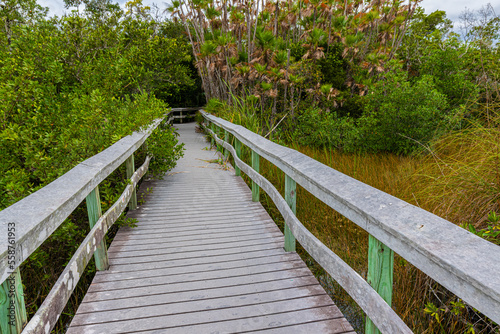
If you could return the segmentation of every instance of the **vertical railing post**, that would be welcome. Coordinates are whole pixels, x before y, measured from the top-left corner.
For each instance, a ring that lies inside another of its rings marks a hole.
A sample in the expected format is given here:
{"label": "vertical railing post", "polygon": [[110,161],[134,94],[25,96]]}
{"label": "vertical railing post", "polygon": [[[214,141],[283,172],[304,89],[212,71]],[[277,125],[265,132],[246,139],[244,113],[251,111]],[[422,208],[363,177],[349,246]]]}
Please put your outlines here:
{"label": "vertical railing post", "polygon": [[[252,167],[258,174],[260,171],[260,155],[253,150],[251,155],[252,157]],[[259,202],[260,198],[260,188],[258,184],[254,181],[252,179],[252,201],[257,202]]]}
{"label": "vertical railing post", "polygon": [[2,284],[0,288],[0,333],[17,334],[21,333],[23,328],[27,323],[27,317],[24,296],[23,289],[19,267],[18,266]]}
{"label": "vertical railing post", "polygon": [[[210,123],[210,127],[214,135],[216,134],[216,132],[215,125],[212,123]],[[211,144],[213,147],[216,143],[213,135],[211,138]]]}
{"label": "vertical railing post", "polygon": [[[227,143],[229,143],[229,132],[226,130],[224,130],[224,141]],[[223,153],[225,158],[228,159],[229,155],[229,150],[225,149],[224,149]]]}
{"label": "vertical railing post", "polygon": [[[285,199],[290,207],[294,214],[296,214],[296,182],[289,176],[285,174]],[[296,252],[296,245],[295,238],[292,233],[287,224],[285,223],[284,229],[285,231],[284,236],[285,234],[285,251],[290,252]]]}
{"label": "vertical railing post", "polygon": [[[92,229],[102,214],[98,185],[96,188],[90,192],[86,198],[86,202],[90,227]],[[109,263],[108,259],[106,243],[104,239],[97,247],[94,253],[94,257],[96,265],[97,270],[101,271],[109,269]]]}
{"label": "vertical railing post", "polygon": [[[130,157],[126,160],[126,171],[127,179],[131,180],[131,178],[135,172],[135,168],[134,153],[132,153]],[[137,199],[135,186],[132,191],[132,195],[129,202],[129,210],[136,210],[137,208]]]}
{"label": "vertical railing post", "polygon": [[[235,148],[236,154],[238,158],[241,158],[241,151],[242,147],[241,142],[237,139],[235,137]],[[235,161],[235,167],[234,165],[235,171],[235,175],[237,176],[241,176],[241,171],[239,167],[238,168]]]}
{"label": "vertical railing post", "polygon": [[[393,274],[394,254],[393,250],[388,247],[371,235],[369,235],[368,268],[367,281],[391,307],[392,301],[393,279]],[[380,332],[369,318],[366,318],[365,333],[368,334],[380,334]]]}

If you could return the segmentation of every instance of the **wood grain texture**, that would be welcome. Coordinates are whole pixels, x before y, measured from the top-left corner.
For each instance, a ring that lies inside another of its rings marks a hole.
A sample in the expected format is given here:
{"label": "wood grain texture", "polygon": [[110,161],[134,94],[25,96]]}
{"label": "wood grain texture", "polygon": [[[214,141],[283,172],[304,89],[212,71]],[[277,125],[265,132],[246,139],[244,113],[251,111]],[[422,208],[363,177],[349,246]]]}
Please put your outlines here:
{"label": "wood grain texture", "polygon": [[338,212],[355,223],[435,280],[494,321],[500,324],[500,248],[489,242],[444,219],[358,181],[296,151],[276,144],[244,128],[201,111],[203,116],[212,124],[224,128],[245,145],[275,165],[292,178],[306,190]]}
{"label": "wood grain texture", "polygon": [[[252,158],[252,167],[258,174],[260,171],[260,156],[256,152],[252,150],[251,156]],[[260,189],[257,183],[252,180],[252,201],[257,202],[259,202],[260,198]]]}
{"label": "wood grain texture", "polygon": [[[289,206],[294,215],[296,214],[296,182],[289,176],[285,174],[285,200]],[[285,250],[288,252],[296,252],[296,242],[295,238],[288,225],[286,223],[284,228],[285,242]]]}
{"label": "wood grain texture", "polygon": [[6,281],[3,282],[0,287],[0,333],[11,334],[16,334],[21,333],[22,328],[27,324],[27,316],[21,276],[19,267],[13,271]]}
{"label": "wood grain texture", "polygon": [[298,325],[297,333],[308,328],[316,329],[315,333],[351,333],[352,329],[304,263],[296,253],[288,253],[283,250],[284,237],[260,204],[252,201],[251,191],[240,177],[235,176],[232,170],[215,163],[221,157],[216,151],[204,149],[208,144],[202,136],[194,132],[194,126],[190,124],[179,124],[180,140],[186,144],[185,156],[163,181],[144,182],[142,188],[153,188],[149,193],[138,191],[138,196],[144,195],[145,202],[131,216],[138,218],[137,228],[121,228],[109,249],[110,270],[97,273],[80,307],[69,328],[67,333],[121,333],[136,332],[181,333],[231,333],[262,330],[291,331]]}
{"label": "wood grain texture", "polygon": [[[86,203],[88,215],[89,223],[91,230],[95,225],[96,223],[102,215],[100,198],[98,185],[86,198]],[[101,271],[109,269],[109,263],[108,259],[106,241],[102,240],[96,247],[94,254],[96,269]]]}
{"label": "wood grain texture", "polygon": [[[234,146],[236,151],[236,155],[241,158],[241,151],[242,147],[241,142],[237,139],[235,139]],[[236,166],[234,166],[235,170],[235,175],[237,176],[241,176],[241,172],[240,169]]]}
{"label": "wood grain texture", "polygon": [[[394,256],[394,252],[388,247],[370,235],[369,237],[368,266],[367,281],[390,306],[392,303],[393,277]],[[365,333],[368,334],[379,334],[381,333],[367,316],[366,320]]]}
{"label": "wood grain texture", "polygon": [[[135,163],[134,154],[132,154],[126,161],[126,175],[127,179],[131,178],[135,171]],[[132,196],[129,202],[129,210],[136,210],[137,206],[137,201],[136,190],[134,187],[132,194]]]}

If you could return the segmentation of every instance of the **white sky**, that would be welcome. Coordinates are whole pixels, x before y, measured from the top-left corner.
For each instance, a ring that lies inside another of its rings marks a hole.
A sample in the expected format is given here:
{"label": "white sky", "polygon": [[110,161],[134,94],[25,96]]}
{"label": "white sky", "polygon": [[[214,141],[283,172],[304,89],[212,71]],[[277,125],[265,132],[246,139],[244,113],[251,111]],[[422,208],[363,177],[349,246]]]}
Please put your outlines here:
{"label": "white sky", "polygon": [[476,10],[480,9],[490,3],[493,7],[495,11],[496,15],[500,15],[500,0],[423,0],[420,5],[425,9],[425,13],[429,14],[437,10],[444,10],[446,13],[448,18],[457,23],[459,19],[460,14],[467,8],[471,10]]}
{"label": "white sky", "polygon": [[[458,22],[459,15],[467,8],[473,10],[477,10],[491,2],[497,15],[500,15],[500,0],[423,0],[421,4],[427,14],[428,14],[436,10],[445,10],[448,18],[455,22]],[[49,15],[61,15],[64,11],[64,0],[38,0],[38,2],[41,6],[49,7]],[[143,0],[143,5],[150,5],[155,2],[160,8],[165,9],[167,0]],[[115,0],[123,6],[127,0]]]}

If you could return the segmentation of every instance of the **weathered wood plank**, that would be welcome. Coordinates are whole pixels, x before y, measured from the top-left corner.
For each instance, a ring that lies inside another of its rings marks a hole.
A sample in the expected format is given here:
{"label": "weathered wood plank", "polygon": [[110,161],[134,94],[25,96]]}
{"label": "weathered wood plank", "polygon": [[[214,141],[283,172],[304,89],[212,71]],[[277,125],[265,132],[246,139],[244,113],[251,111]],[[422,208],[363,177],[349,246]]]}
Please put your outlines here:
{"label": "weathered wood plank", "polygon": [[[296,214],[296,182],[289,176],[285,174],[285,200],[289,206],[294,215]],[[295,238],[288,225],[289,224],[285,224],[284,231],[285,238],[285,242],[284,247],[287,252],[296,252],[296,243]]]}
{"label": "weathered wood plank", "polygon": [[20,269],[16,268],[8,278],[0,285],[0,332],[7,334],[16,334],[21,333],[22,329],[26,324],[28,319],[27,318],[25,302],[21,277]]}
{"label": "weathered wood plank", "polygon": [[[262,268],[270,268],[268,265],[280,263],[284,262],[282,257],[278,256],[282,254],[276,254],[276,256],[271,257],[248,259],[250,258],[223,262],[211,263],[193,264],[189,266],[172,266],[165,268],[144,269],[140,272],[123,272],[119,273],[115,272],[107,273],[107,275],[100,275],[95,277],[94,283],[104,283],[137,279],[141,280],[147,278],[169,275],[177,275],[189,273],[230,270],[235,269],[243,269],[262,266]],[[294,265],[295,266],[303,266],[300,258],[292,260],[287,258],[286,262]]]}
{"label": "weathered wood plank", "polygon": [[[134,154],[130,154],[132,155],[126,160],[126,174],[127,180],[131,178],[135,171],[135,165]],[[129,202],[129,210],[136,210],[137,206],[137,202],[136,189],[134,188],[132,192],[132,194],[131,198]]]}
{"label": "weathered wood plank", "polygon": [[[192,240],[156,244],[152,244],[147,247],[140,245],[128,245],[128,247],[116,246],[109,254],[110,257],[114,259],[123,258],[127,258],[139,256],[146,256],[169,252],[169,250],[180,251],[179,247],[195,247],[192,242],[196,242],[198,239],[193,238]],[[262,234],[258,234],[252,237],[244,236],[238,236],[222,239],[224,240],[215,239],[204,243],[204,245],[214,245],[214,247],[219,248],[217,245],[224,245],[225,248],[238,248],[239,246],[254,245],[258,242],[258,244],[278,243],[283,241],[283,234],[278,230],[275,234],[267,234],[263,237]],[[207,251],[209,248],[205,248]]]}
{"label": "weathered wood plank", "polygon": [[[235,242],[230,241],[226,243],[224,240],[208,244],[206,248],[199,244],[198,240],[193,240],[193,243],[198,242],[198,244],[194,244],[176,247],[167,248],[160,254],[152,254],[148,257],[147,262],[165,261],[168,259],[175,258],[181,253],[187,256],[197,256],[193,253],[204,252],[199,254],[207,254],[211,253],[216,254],[228,254],[243,251],[248,251],[270,249],[275,248],[280,246],[279,243],[284,241],[283,237],[275,236],[275,237],[260,241],[254,240],[248,241],[244,245],[242,241]],[[132,257],[113,257],[112,265],[117,265],[127,263],[137,263]],[[237,247],[238,242],[242,245]],[[251,236],[256,236],[259,234],[254,234]]]}
{"label": "weathered wood plank", "polygon": [[[277,256],[282,256],[283,254],[277,252],[280,248],[271,248],[273,249],[258,250],[243,252],[235,252],[227,254],[213,255],[209,257],[196,257],[198,256],[175,259],[165,262],[154,262],[130,264],[114,265],[110,268],[109,273],[114,272],[136,271],[143,270],[153,270],[159,268],[164,268],[173,267],[181,265],[189,265],[204,264],[221,261],[233,261],[243,259],[248,259],[259,258],[268,256],[272,257]],[[289,253],[288,255],[293,255],[293,253]]]}
{"label": "weathered wood plank", "polygon": [[[258,212],[262,209],[256,208],[224,208],[216,211],[212,210],[193,210],[193,214],[188,217],[192,217],[192,219],[196,219],[198,217],[220,217],[226,215],[233,215],[241,217],[246,217],[251,218],[254,213]],[[182,213],[182,210],[178,210],[177,212],[171,212],[165,209],[166,210],[157,210],[146,212],[143,211],[131,213],[128,217],[135,218],[147,218],[160,216],[166,220],[170,218],[174,218],[179,217],[179,211]]]}
{"label": "weathered wood plank", "polygon": [[110,282],[103,281],[98,283],[92,283],[87,292],[108,291],[132,288],[152,286],[184,281],[194,281],[227,277],[251,275],[256,273],[281,270],[281,271],[306,268],[305,263],[297,261],[295,262],[276,263],[270,264],[264,264],[260,266],[253,266],[238,268],[230,268],[222,270],[188,273],[173,274],[168,276],[140,278],[125,280]]}
{"label": "weathered wood plank", "polygon": [[237,228],[259,227],[274,228],[271,222],[264,224],[256,220],[252,221],[244,220],[239,221],[228,221],[225,223],[202,223],[197,225],[193,224],[183,224],[178,227],[172,224],[171,226],[166,226],[162,224],[152,224],[145,226],[135,227],[133,231],[128,230],[120,234],[121,236],[142,235],[146,235],[165,232],[166,233],[170,232],[175,233],[177,232],[182,233],[191,233],[191,235],[195,235],[197,231],[200,227],[207,231],[222,231],[232,227]]}
{"label": "weathered wood plank", "polygon": [[[297,311],[281,314],[276,314],[261,316],[250,317],[245,319],[238,319],[220,323],[207,323],[198,325],[186,326],[165,329],[170,334],[201,333],[229,333],[226,328],[238,328],[237,333],[266,333],[270,332],[284,334],[292,333],[309,334],[323,333],[332,334],[355,334],[355,331],[349,330],[350,326],[343,318],[336,318],[335,314],[330,314],[327,309],[319,307],[316,312],[312,313],[310,309]],[[162,330],[156,331],[140,331],[135,333],[160,333]],[[325,325],[320,327],[313,324],[323,323]],[[315,328],[321,329],[315,332]],[[314,330],[308,331],[309,327]],[[320,330],[326,328],[325,332]],[[284,324],[289,324],[289,326],[284,326]],[[302,331],[303,327],[307,330]]]}
{"label": "weathered wood plank", "polygon": [[[367,281],[380,295],[387,303],[390,307],[392,303],[393,275],[394,253],[391,249],[370,235],[369,237],[368,266]],[[380,334],[380,332],[370,319],[369,317],[366,318],[365,333],[368,334]]]}
{"label": "weathered wood plank", "polygon": [[[242,146],[240,141],[236,139],[235,140],[235,148],[237,156],[241,158],[241,152]],[[234,166],[235,170],[235,175],[237,176],[241,176],[241,172],[239,168],[236,166]]]}
{"label": "weathered wood plank", "polygon": [[[260,157],[258,153],[253,150],[252,151],[251,155],[252,159],[252,167],[258,174],[260,171]],[[252,179],[252,201],[257,202],[259,202],[260,198],[260,194],[259,193],[260,189],[257,183],[255,183]]]}
{"label": "weathered wood plank", "polygon": [[[170,302],[170,300],[151,305],[139,306],[132,308],[122,308],[118,301],[115,305],[116,310],[109,310],[75,315],[72,321],[72,326],[80,326],[90,324],[105,323],[113,321],[122,321],[176,314],[212,310],[224,310],[231,306],[231,311],[239,307],[252,306],[258,306],[264,304],[290,300],[292,302],[301,302],[300,298],[306,298],[316,296],[322,298],[326,297],[324,291],[319,285],[311,285],[313,286],[300,287],[253,293],[246,293],[242,295],[233,296],[224,295],[218,298],[189,300],[181,302]],[[334,303],[326,296],[329,302],[325,305],[331,305]],[[197,321],[196,317],[191,317],[193,322]]]}
{"label": "weathered wood plank", "polygon": [[230,277],[221,277],[204,280],[204,279],[195,280],[196,284],[193,286],[193,281],[181,281],[149,287],[139,287],[119,290],[88,292],[85,297],[83,302],[90,302],[130,298],[135,298],[143,296],[148,296],[167,293],[186,291],[202,291],[217,288],[254,284],[261,282],[265,282],[287,280],[295,280],[302,277],[314,277],[306,267],[297,269],[282,271],[270,270],[258,271],[242,276],[238,275]]}
{"label": "weathered wood plank", "polygon": [[[198,241],[208,240],[216,238],[218,239],[226,237],[241,235],[253,235],[261,233],[270,232],[270,233],[275,231],[275,228],[267,226],[249,226],[245,227],[239,227],[229,228],[223,232],[214,232],[210,231],[197,238]],[[142,240],[148,240],[155,239],[160,240],[169,236],[171,234],[167,233],[141,234],[132,235],[136,242],[142,242]],[[189,240],[193,240],[192,238],[194,234],[189,232],[181,232],[172,234],[170,240],[174,241]],[[124,235],[117,235],[118,241],[124,240],[130,238],[130,236]]]}
{"label": "weathered wood plank", "polygon": [[[87,209],[90,228],[92,229],[102,215],[101,207],[101,203],[99,193],[99,187],[97,186],[86,198],[86,203]],[[96,265],[96,269],[101,271],[109,269],[109,263],[108,259],[106,241],[103,239],[96,247],[96,249],[94,253],[94,257]]]}
{"label": "weathered wood plank", "polygon": [[181,290],[147,296],[140,296],[136,297],[89,302],[83,302],[79,309],[79,314],[106,311],[152,305],[157,305],[167,303],[176,303],[189,301],[208,300],[230,296],[244,296],[249,294],[281,290],[309,286],[318,286],[315,278],[311,276],[306,276],[302,277],[297,277],[292,280],[287,279],[258,282],[250,284],[241,284],[225,286],[207,289],[199,289],[183,291]]}
{"label": "weathered wood plank", "polygon": [[[333,305],[331,300],[327,295],[310,297],[298,298],[291,301],[289,300],[264,303],[259,303],[255,305],[232,307],[230,312],[225,309],[200,311],[193,314],[181,312],[167,315],[148,318],[139,318],[107,323],[93,324],[85,326],[71,326],[67,332],[68,334],[77,333],[88,333],[92,331],[109,334],[118,333],[125,331],[134,331],[160,329],[183,326],[187,326],[202,323],[209,323],[213,324],[220,321],[225,322],[228,320],[241,319],[258,316],[264,316],[274,314],[280,314],[307,309],[313,309],[319,312],[326,311],[330,317],[341,317],[340,312],[335,312],[331,306]],[[327,308],[320,308],[324,306],[330,306]]]}
{"label": "weathered wood plank", "polygon": [[[163,227],[159,229],[144,230],[134,231],[134,230],[125,232],[119,234],[120,238],[125,238],[132,235],[138,238],[149,238],[150,235],[161,237],[163,233],[169,233],[173,237],[179,237],[197,235],[192,229],[188,229],[182,228],[178,229],[165,227]],[[219,226],[215,225],[210,229],[204,227],[207,225],[199,224],[207,231],[206,235],[222,233],[232,234],[246,231],[267,229],[271,232],[280,230],[276,228],[276,225],[269,224],[256,224],[248,223],[246,224],[235,225],[227,226]]]}
{"label": "weathered wood plank", "polygon": [[[342,318],[332,319],[319,321],[315,320],[309,322],[305,319],[301,318],[300,320],[296,321],[291,321],[287,323],[283,323],[283,326],[259,331],[252,331],[252,333],[279,334],[303,334],[314,333],[337,334],[343,333],[344,334],[356,334],[356,332],[351,330],[353,329],[346,319]],[[300,323],[294,323],[294,322],[303,321]]]}

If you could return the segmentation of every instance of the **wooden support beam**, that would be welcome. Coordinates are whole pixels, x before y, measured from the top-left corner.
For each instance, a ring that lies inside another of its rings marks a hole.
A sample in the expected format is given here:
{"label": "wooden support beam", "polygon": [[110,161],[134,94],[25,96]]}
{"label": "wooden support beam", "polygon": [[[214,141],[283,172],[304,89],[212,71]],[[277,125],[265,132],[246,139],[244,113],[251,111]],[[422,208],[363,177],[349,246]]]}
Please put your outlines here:
{"label": "wooden support beam", "polygon": [[[227,143],[229,143],[229,132],[226,130],[224,130],[224,141]],[[228,159],[229,153],[230,152],[226,149],[224,149],[223,153],[225,158]]]}
{"label": "wooden support beam", "polygon": [[[214,134],[215,134],[215,125],[212,123],[210,123],[210,127]],[[213,135],[211,138],[211,146],[214,146],[215,145],[215,141]]]}
{"label": "wooden support beam", "polygon": [[[252,201],[255,202],[259,202],[260,198],[260,188],[258,184],[253,180],[252,181]],[[258,174],[260,171],[260,158],[259,154],[252,150],[252,167]]]}
{"label": "wooden support beam", "polygon": [[[236,152],[237,157],[241,159],[241,151],[242,147],[241,142],[237,139],[235,137],[235,144],[234,144]],[[241,176],[241,172],[240,168],[237,167],[235,163],[234,169],[235,167],[235,175],[237,176]]]}
{"label": "wooden support beam", "polygon": [[[285,174],[285,200],[291,209],[294,214],[296,214],[296,182],[289,176]],[[284,232],[285,238],[285,251],[290,252],[296,252],[296,243],[295,238],[288,225],[285,222],[285,228],[284,226],[285,234]]]}
{"label": "wooden support beam", "polygon": [[19,266],[12,273],[2,284],[0,288],[0,332],[3,334],[17,334],[21,333],[23,328],[27,323],[27,317],[24,296]]}
{"label": "wooden support beam", "polygon": [[[130,154],[132,155],[126,160],[126,171],[127,179],[131,178],[135,172],[135,167],[134,154]],[[129,202],[129,210],[136,210],[137,208],[137,201],[136,190],[137,189],[133,188],[131,198]]]}
{"label": "wooden support beam", "polygon": [[[393,274],[394,254],[393,250],[388,247],[371,235],[369,235],[368,268],[367,281],[379,294],[388,304],[390,307],[392,302],[393,278]],[[379,334],[381,333],[369,318],[366,318],[365,333],[368,334]]]}
{"label": "wooden support beam", "polygon": [[[102,214],[100,199],[98,186],[93,190],[92,190],[86,198],[86,202],[90,227],[92,229]],[[109,268],[109,264],[105,239],[103,239],[101,243],[97,246],[94,256],[96,265],[96,269],[100,271],[106,270]]]}

